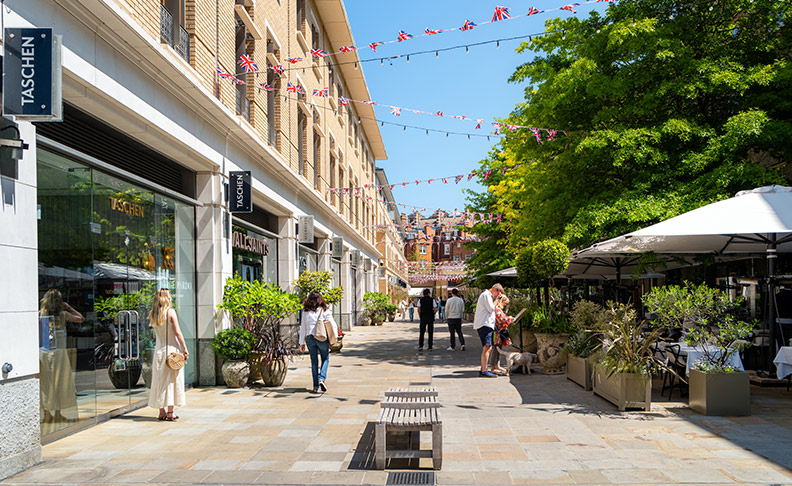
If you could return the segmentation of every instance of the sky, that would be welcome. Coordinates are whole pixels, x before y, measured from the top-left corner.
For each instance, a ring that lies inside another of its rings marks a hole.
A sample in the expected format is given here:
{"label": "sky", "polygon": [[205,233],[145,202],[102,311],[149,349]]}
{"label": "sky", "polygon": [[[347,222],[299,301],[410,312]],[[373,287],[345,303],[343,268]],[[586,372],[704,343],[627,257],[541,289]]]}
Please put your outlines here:
{"label": "sky", "polygon": [[[494,44],[470,47],[467,54],[464,48],[452,51],[410,56],[409,64],[404,54],[543,32],[545,20],[558,16],[569,17],[571,13],[554,11],[546,13],[478,26],[470,31],[456,31],[380,46],[375,54],[369,48],[359,51],[361,60],[377,58],[374,62],[362,62],[371,98],[379,103],[430,112],[443,111],[445,115],[465,115],[469,118],[484,119],[486,124],[508,115],[517,103],[524,99],[525,84],[508,83],[508,79],[519,65],[531,59],[533,53],[516,54],[515,50],[521,40],[502,41],[499,48]],[[531,6],[537,9],[559,8],[565,0],[494,0],[402,0],[394,1],[346,0],[345,4],[356,45],[363,46],[373,42],[395,39],[400,29],[418,37],[426,28],[441,29],[460,27],[468,20],[478,23],[491,20],[497,4],[507,6],[512,16],[525,14]],[[389,160],[377,161],[378,166],[384,168],[391,184],[465,174],[475,169],[497,143],[499,136],[479,137],[428,132],[386,125],[380,128]],[[451,179],[446,185],[439,181],[395,187],[394,191],[395,202],[432,209],[455,210],[465,208],[464,188],[482,192],[483,187],[465,177],[457,186]],[[389,108],[375,107],[376,118],[386,121],[434,129],[484,135],[494,133],[491,124],[475,131],[475,121],[404,112],[398,117],[391,114]],[[578,9],[578,16],[586,15],[593,7],[584,5]],[[388,61],[387,57],[402,54],[402,58]],[[380,65],[379,57],[385,57],[384,65]]]}

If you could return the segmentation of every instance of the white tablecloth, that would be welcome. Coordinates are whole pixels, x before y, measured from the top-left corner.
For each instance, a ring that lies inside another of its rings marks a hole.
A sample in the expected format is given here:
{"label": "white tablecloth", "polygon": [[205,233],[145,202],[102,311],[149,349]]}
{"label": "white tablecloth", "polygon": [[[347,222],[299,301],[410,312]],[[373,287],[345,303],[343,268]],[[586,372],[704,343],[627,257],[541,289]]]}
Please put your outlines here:
{"label": "white tablecloth", "polygon": [[792,346],[784,346],[786,347],[781,347],[773,362],[775,364],[777,371],[777,376],[780,380],[792,374]]}
{"label": "white tablecloth", "polygon": [[[680,355],[687,357],[686,368],[686,374],[689,375],[690,367],[700,360],[704,359],[704,350],[706,349],[711,356],[720,356],[721,352],[718,348],[713,346],[699,347],[691,347],[683,345],[680,348]],[[731,357],[726,364],[741,371],[745,369],[744,368],[738,352],[731,353]]]}

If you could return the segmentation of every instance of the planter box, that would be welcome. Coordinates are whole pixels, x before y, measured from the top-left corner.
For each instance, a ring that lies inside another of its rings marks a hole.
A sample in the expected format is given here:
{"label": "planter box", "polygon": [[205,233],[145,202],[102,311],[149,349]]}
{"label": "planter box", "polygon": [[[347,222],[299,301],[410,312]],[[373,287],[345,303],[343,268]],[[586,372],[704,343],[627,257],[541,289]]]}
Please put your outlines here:
{"label": "planter box", "polygon": [[568,353],[567,358],[566,375],[568,379],[580,385],[587,391],[592,390],[593,358],[581,358]]}
{"label": "planter box", "polygon": [[704,415],[727,416],[746,416],[751,414],[750,389],[749,372],[723,373],[705,373],[691,368],[689,379],[689,404],[690,408]]}
{"label": "planter box", "polygon": [[618,373],[608,377],[605,369],[600,365],[595,365],[593,372],[593,389],[594,393],[616,405],[621,412],[629,408],[643,408],[646,412],[651,410],[651,375],[643,375],[628,373]]}

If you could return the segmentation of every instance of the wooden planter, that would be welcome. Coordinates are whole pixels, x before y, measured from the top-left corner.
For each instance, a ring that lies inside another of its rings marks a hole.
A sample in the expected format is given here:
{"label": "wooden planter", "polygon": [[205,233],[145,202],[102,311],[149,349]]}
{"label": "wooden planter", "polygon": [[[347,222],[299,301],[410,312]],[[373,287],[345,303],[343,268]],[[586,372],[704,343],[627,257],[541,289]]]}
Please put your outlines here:
{"label": "wooden planter", "polygon": [[705,373],[691,368],[689,379],[689,404],[690,408],[704,415],[725,416],[747,416],[751,414],[750,390],[749,372],[723,373]]}
{"label": "wooden planter", "polygon": [[567,353],[566,377],[570,380],[580,385],[587,391],[592,390],[593,384],[592,386],[593,365],[594,363],[593,358],[582,358],[575,356],[570,353]]}
{"label": "wooden planter", "polygon": [[616,405],[621,412],[629,408],[643,408],[646,412],[651,410],[651,375],[645,375],[630,373],[616,373],[608,378],[606,369],[597,363],[593,370],[593,389],[594,393]]}

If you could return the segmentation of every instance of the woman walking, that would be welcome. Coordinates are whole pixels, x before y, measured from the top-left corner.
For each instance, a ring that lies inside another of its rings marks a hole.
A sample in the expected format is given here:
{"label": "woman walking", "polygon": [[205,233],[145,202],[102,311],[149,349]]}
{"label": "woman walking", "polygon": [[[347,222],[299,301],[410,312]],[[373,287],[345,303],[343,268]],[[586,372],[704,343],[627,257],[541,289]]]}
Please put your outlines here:
{"label": "woman walking", "polygon": [[[302,314],[299,341],[302,353],[308,351],[310,355],[313,384],[313,392],[317,394],[320,390],[325,393],[328,389],[325,383],[329,364],[329,340],[319,341],[313,336],[317,323],[324,325],[324,321],[330,321],[333,333],[338,333],[337,325],[324,299],[319,292],[311,291],[303,303],[304,307]],[[321,356],[321,368],[318,362]]]}
{"label": "woman walking", "polygon": [[171,306],[172,302],[170,293],[168,289],[159,289],[155,295],[152,308],[149,314],[149,325],[154,328],[156,336],[156,345],[152,363],[152,379],[148,405],[159,410],[158,420],[174,421],[180,418],[174,414],[174,407],[182,407],[186,405],[184,385],[184,367],[176,371],[167,365],[167,357],[173,353],[178,353],[180,347],[186,362],[189,355],[183,335],[180,329],[176,312]]}

